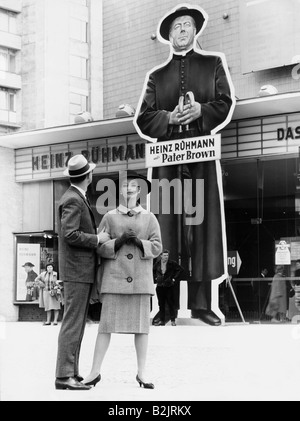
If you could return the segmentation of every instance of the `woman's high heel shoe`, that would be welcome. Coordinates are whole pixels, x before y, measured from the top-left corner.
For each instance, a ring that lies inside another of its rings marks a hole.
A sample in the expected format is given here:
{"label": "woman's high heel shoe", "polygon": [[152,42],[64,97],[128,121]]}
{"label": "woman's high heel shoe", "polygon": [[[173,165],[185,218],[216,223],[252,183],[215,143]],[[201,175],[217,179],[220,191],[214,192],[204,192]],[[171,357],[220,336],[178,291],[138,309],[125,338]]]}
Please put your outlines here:
{"label": "woman's high heel shoe", "polygon": [[145,383],[140,379],[138,375],[137,374],[136,379],[139,384],[141,388],[142,386],[147,389],[154,389],[154,384],[152,383]]}
{"label": "woman's high heel shoe", "polygon": [[101,377],[100,373],[96,378],[89,382],[85,383],[84,384],[88,386],[94,386],[94,388],[99,381],[100,383]]}

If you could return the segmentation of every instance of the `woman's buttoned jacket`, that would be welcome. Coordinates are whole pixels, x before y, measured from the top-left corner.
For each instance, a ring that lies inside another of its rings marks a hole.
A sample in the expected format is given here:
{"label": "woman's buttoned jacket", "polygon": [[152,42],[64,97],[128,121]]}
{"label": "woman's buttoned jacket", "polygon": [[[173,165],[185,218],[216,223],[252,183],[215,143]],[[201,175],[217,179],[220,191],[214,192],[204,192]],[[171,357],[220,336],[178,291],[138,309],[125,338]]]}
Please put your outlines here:
{"label": "woman's buttoned jacket", "polygon": [[58,279],[57,277],[57,273],[58,272],[54,271],[51,273],[45,271],[36,277],[35,281],[39,281],[41,282],[40,287],[42,288],[46,288],[47,291],[50,291],[54,286],[54,285]]}
{"label": "woman's buttoned jacket", "polygon": [[[98,247],[98,252],[101,256],[102,272],[101,293],[130,294],[147,294],[154,295],[153,270],[153,259],[157,257],[161,252],[162,248],[160,227],[154,214],[139,206],[127,213],[128,209],[124,207],[120,207],[107,213],[103,218],[98,229],[102,230],[104,226],[112,239]],[[115,253],[115,240],[131,228],[135,230],[137,237],[141,240],[143,247],[143,252],[136,246],[131,243],[126,243]]]}

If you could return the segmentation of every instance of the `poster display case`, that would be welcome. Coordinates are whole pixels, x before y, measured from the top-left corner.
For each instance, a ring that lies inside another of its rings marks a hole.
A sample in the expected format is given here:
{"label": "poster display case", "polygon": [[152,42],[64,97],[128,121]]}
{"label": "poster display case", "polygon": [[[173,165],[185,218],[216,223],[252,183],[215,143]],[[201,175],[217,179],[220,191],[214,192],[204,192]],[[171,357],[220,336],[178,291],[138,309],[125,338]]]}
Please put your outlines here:
{"label": "poster display case", "polygon": [[45,270],[46,264],[52,262],[57,271],[58,261],[58,254],[57,235],[52,232],[45,232],[31,233],[15,233],[15,304],[24,303],[39,304],[39,289],[34,279],[44,270]]}

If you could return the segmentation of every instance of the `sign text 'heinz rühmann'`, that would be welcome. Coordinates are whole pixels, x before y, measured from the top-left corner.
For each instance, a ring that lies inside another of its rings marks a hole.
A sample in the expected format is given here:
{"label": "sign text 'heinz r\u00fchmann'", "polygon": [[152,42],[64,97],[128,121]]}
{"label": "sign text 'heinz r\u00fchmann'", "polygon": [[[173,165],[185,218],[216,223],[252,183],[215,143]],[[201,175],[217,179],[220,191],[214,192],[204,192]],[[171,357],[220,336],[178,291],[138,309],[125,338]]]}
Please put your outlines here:
{"label": "sign text 'heinz r\u00fchmann'", "polygon": [[154,143],[146,144],[146,167],[156,167],[196,162],[213,161],[221,158],[221,134],[212,135],[190,138]]}

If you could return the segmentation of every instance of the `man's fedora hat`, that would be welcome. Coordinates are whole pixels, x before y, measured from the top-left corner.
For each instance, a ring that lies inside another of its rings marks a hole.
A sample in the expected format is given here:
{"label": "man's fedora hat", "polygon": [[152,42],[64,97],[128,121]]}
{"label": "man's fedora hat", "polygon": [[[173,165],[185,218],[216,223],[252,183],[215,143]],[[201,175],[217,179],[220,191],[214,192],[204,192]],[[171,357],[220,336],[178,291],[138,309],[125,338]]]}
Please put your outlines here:
{"label": "man's fedora hat", "polygon": [[150,193],[151,189],[151,182],[144,176],[140,174],[135,171],[131,170],[126,170],[128,171],[121,172],[119,176],[113,179],[116,184],[116,185],[119,190],[119,182],[121,182],[126,179],[139,179],[144,180],[147,184],[148,189],[148,193]]}
{"label": "man's fedora hat", "polygon": [[73,178],[82,176],[87,174],[95,169],[96,165],[96,164],[92,163],[88,163],[87,159],[81,154],[79,154],[74,156],[70,159],[68,163],[68,168],[62,173],[65,175]]}
{"label": "man's fedora hat", "polygon": [[23,266],[22,264],[22,267],[28,266],[29,267],[34,267],[35,265],[30,262],[26,262],[26,264],[25,262]]}
{"label": "man's fedora hat", "polygon": [[169,41],[169,34],[171,25],[174,20],[175,19],[181,16],[186,16],[184,15],[190,16],[195,20],[196,28],[196,34],[199,33],[206,19],[203,13],[198,9],[191,7],[184,6],[178,8],[174,11],[167,15],[162,21],[159,28],[159,33],[163,39]]}

